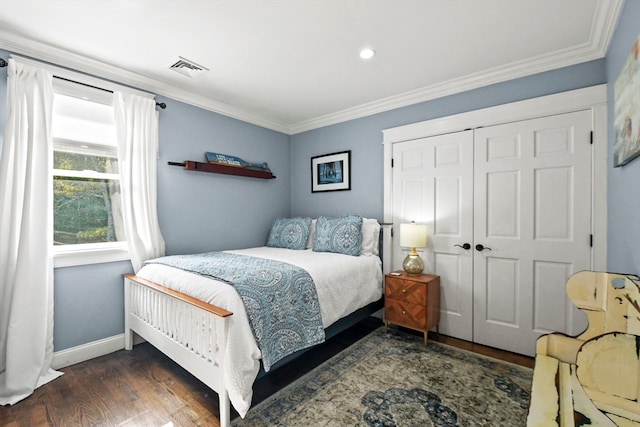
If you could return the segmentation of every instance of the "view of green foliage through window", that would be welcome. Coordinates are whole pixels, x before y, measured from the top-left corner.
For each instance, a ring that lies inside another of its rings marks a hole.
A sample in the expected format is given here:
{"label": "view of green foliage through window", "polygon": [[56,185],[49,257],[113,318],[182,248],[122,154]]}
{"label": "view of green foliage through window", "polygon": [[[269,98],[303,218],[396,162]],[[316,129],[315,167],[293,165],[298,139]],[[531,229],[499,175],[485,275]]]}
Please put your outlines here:
{"label": "view of green foliage through window", "polygon": [[119,177],[112,94],[93,87],[65,80],[55,79],[52,128],[53,146],[53,197],[54,245],[98,244],[124,241],[120,204]]}
{"label": "view of green foliage through window", "polygon": [[[54,179],[54,245],[107,242],[117,241],[112,204],[113,197],[119,197],[119,185],[118,180],[89,178],[57,175]],[[74,171],[91,171],[113,173],[113,167],[118,165],[115,158],[57,151],[54,154],[54,169]]]}

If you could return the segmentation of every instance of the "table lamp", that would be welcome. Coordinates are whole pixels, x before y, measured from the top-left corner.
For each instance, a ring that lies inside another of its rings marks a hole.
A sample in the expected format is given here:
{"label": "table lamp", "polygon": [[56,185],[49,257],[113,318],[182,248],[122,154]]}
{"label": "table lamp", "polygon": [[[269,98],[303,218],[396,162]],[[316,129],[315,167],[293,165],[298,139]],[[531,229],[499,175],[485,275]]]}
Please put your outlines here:
{"label": "table lamp", "polygon": [[427,241],[427,226],[413,223],[400,224],[400,246],[405,247],[410,247],[411,249],[403,263],[403,269],[410,274],[420,274],[424,269],[424,263],[415,248],[422,248],[426,247]]}

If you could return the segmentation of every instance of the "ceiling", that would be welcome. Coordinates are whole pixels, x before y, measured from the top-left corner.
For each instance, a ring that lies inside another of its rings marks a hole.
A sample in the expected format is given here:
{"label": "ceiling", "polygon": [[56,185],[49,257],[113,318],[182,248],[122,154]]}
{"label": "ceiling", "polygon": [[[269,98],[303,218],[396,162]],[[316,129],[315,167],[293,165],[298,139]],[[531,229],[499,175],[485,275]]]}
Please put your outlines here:
{"label": "ceiling", "polygon": [[[0,49],[96,75],[278,131],[292,134],[523,76],[604,57],[622,6],[622,0],[315,0],[211,1],[199,0],[91,0],[0,0]],[[208,70],[193,78],[169,69],[182,57]],[[361,60],[359,50],[369,46],[378,53],[370,60]]]}

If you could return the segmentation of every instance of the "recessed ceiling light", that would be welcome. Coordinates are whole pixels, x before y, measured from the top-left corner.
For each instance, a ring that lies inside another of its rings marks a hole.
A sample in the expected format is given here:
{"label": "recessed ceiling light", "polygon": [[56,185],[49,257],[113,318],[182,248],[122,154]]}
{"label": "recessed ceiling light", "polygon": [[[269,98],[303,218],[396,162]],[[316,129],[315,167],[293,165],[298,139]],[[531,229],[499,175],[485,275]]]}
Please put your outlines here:
{"label": "recessed ceiling light", "polygon": [[369,59],[376,55],[376,51],[370,48],[365,48],[360,51],[360,57],[363,59]]}

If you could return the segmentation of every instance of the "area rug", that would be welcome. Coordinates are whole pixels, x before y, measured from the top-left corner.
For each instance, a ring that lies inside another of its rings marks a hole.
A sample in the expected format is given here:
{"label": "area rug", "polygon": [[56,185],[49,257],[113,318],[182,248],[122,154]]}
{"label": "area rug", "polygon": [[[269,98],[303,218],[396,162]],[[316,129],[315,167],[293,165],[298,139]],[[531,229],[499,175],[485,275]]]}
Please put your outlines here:
{"label": "area rug", "polygon": [[232,424],[237,427],[256,426],[469,426],[525,426],[533,369],[495,360],[433,341],[424,346],[423,337],[381,327],[250,410],[245,419],[236,418]]}

